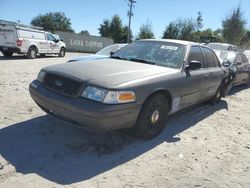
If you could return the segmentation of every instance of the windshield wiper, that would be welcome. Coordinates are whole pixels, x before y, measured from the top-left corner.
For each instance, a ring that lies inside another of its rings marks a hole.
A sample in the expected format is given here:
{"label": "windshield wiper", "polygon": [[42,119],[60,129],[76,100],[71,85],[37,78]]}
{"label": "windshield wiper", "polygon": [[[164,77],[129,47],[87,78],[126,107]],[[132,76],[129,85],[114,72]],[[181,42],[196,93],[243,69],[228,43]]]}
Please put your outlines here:
{"label": "windshield wiper", "polygon": [[118,59],[122,60],[126,60],[128,59],[118,56],[110,56],[110,58]]}
{"label": "windshield wiper", "polygon": [[135,61],[140,63],[144,63],[154,65],[157,63],[150,61],[142,59],[132,58],[131,57],[130,61]]}

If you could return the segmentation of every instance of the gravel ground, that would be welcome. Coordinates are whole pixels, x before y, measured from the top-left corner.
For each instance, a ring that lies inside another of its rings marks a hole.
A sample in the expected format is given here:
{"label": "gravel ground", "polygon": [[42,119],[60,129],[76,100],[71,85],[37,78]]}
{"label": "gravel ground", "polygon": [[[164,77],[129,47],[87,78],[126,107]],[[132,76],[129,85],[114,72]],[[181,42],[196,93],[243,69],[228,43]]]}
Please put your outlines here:
{"label": "gravel ground", "polygon": [[243,187],[250,188],[250,89],[245,86],[236,86],[226,98],[213,106],[203,104],[175,115],[171,117],[165,130],[159,137],[149,141],[136,139],[121,131],[102,133],[91,133],[50,116],[41,111],[29,96],[28,85],[35,78],[42,67],[54,64],[63,63],[69,58],[80,55],[79,53],[68,53],[65,58],[51,57],[38,58],[33,60],[26,59],[22,56],[15,56],[9,60],[0,55],[0,180],[0,188],[69,187],[79,188],[85,187],[90,188],[95,187],[114,188],[151,187],[230,187],[234,188]]}

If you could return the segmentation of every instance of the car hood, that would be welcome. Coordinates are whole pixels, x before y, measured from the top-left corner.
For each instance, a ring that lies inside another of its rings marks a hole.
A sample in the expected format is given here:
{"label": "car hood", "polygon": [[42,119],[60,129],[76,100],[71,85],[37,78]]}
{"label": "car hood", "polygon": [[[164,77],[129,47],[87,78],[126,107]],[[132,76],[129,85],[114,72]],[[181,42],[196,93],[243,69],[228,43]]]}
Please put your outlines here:
{"label": "car hood", "polygon": [[110,56],[102,55],[89,55],[85,56],[80,56],[73,58],[66,62],[70,63],[69,62],[84,61],[85,62],[87,60],[93,60],[98,59],[107,58]]}
{"label": "car hood", "polygon": [[177,72],[180,70],[176,69],[168,68],[160,66],[145,64],[131,61],[119,60],[107,58],[108,59],[101,59],[89,61],[82,63],[82,61],[78,61],[73,63],[68,63],[50,66],[43,69],[45,71],[54,72],[66,75],[80,79],[83,81],[88,82],[88,84],[91,84],[108,88],[113,88],[119,85],[124,83],[133,81],[155,75],[168,74],[172,74]]}

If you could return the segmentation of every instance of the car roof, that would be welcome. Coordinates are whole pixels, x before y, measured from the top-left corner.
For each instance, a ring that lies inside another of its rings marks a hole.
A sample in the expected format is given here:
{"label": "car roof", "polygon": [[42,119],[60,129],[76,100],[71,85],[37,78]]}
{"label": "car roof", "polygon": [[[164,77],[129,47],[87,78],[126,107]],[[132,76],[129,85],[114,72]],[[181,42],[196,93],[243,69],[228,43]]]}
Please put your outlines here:
{"label": "car roof", "polygon": [[213,44],[229,47],[227,46],[231,46],[238,47],[236,45],[225,43],[221,43],[217,42],[219,43],[214,42],[212,43],[208,43],[207,45]]}
{"label": "car roof", "polygon": [[149,41],[164,42],[175,43],[185,45],[195,45],[204,46],[201,44],[189,41],[182,40],[172,39],[143,39],[139,41]]}

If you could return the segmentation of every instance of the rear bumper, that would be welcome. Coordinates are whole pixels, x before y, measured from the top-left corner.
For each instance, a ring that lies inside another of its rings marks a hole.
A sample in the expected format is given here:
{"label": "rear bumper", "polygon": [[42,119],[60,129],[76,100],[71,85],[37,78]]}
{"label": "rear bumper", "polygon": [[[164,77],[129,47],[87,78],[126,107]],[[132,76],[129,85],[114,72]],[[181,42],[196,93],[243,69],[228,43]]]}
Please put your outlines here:
{"label": "rear bumper", "polygon": [[1,46],[0,47],[0,51],[8,51],[16,53],[20,53],[21,52],[20,48],[15,47]]}
{"label": "rear bumper", "polygon": [[110,105],[104,104],[86,99],[78,97],[79,98],[72,98],[61,95],[51,91],[45,87],[39,82],[35,80],[31,83],[29,88],[30,94],[33,99],[45,112],[53,115],[59,118],[79,125],[84,128],[89,129],[93,131],[102,131],[119,129],[131,127],[135,124],[141,106],[136,105],[136,103],[132,103],[119,105]]}

